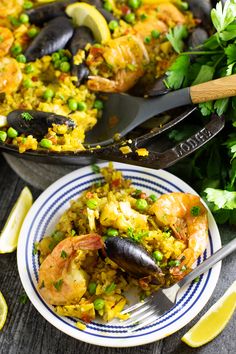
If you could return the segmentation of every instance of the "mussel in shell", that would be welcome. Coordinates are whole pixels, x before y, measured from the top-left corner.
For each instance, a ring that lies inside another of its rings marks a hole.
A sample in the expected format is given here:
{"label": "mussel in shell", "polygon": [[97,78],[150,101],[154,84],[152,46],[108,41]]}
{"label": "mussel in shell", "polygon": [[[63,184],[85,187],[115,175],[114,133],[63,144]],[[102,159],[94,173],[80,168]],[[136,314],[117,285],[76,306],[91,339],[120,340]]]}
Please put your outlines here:
{"label": "mussel in shell", "polygon": [[90,73],[89,69],[88,68],[85,63],[82,63],[78,65],[75,65],[73,62],[72,65],[71,72],[72,76],[76,76],[78,80],[75,83],[75,84],[78,88],[88,77]]}
{"label": "mussel in shell", "polygon": [[14,128],[19,134],[32,135],[37,138],[41,138],[48,132],[48,128],[52,126],[52,124],[62,125],[63,124],[67,125],[70,128],[74,128],[76,124],[72,120],[64,116],[51,113],[33,110],[25,110],[20,109],[12,111],[8,114],[7,119],[8,125]]}
{"label": "mussel in shell", "polygon": [[72,37],[69,42],[68,41],[67,47],[70,51],[72,55],[76,55],[79,49],[84,50],[87,44],[93,44],[94,42],[94,38],[91,30],[87,27],[83,26],[80,26],[75,29]]}
{"label": "mussel in shell", "polygon": [[63,16],[50,20],[47,25],[42,29],[38,35],[29,46],[24,53],[28,61],[33,61],[46,55],[51,54],[56,51],[64,48],[72,36],[74,31],[71,23],[69,19]]}
{"label": "mussel in shell", "polygon": [[36,7],[33,8],[25,11],[25,12],[29,17],[30,23],[37,25],[41,25],[57,17],[62,16],[66,16],[65,13],[65,9],[68,5],[77,1],[78,0],[68,0],[64,1],[59,1]]}
{"label": "mussel in shell", "polygon": [[164,279],[164,275],[160,267],[156,264],[154,260],[146,250],[140,245],[136,243],[129,239],[120,237],[108,237],[105,242],[105,250],[108,257],[113,261],[120,267],[128,273],[137,278],[143,278],[148,276],[152,276],[162,284]]}

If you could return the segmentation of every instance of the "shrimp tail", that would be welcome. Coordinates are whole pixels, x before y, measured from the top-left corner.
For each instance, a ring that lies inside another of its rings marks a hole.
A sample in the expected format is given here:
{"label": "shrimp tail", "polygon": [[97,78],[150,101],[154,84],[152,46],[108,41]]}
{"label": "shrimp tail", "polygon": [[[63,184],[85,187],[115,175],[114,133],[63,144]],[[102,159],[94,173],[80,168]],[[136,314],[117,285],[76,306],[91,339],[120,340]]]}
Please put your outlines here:
{"label": "shrimp tail", "polygon": [[95,250],[103,248],[104,246],[103,240],[99,234],[93,233],[95,234],[88,234],[80,236],[79,237],[77,243],[78,249],[85,250]]}

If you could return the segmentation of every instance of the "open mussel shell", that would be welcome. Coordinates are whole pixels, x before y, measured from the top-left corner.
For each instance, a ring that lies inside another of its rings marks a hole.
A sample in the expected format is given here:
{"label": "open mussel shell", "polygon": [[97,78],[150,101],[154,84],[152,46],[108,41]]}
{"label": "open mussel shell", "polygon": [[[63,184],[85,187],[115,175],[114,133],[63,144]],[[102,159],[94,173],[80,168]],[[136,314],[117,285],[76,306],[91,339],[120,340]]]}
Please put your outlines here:
{"label": "open mussel shell", "polygon": [[29,16],[30,24],[34,24],[39,26],[57,17],[62,16],[66,16],[65,13],[65,9],[68,5],[77,1],[78,0],[68,0],[64,1],[59,1],[43,5],[41,5],[25,11],[25,13]]}
{"label": "open mussel shell", "polygon": [[141,246],[129,239],[120,237],[108,237],[105,241],[105,250],[108,257],[113,261],[120,267],[128,273],[137,278],[142,278],[147,276],[152,275],[158,276],[158,273],[162,278],[163,274],[161,270],[147,251]]}
{"label": "open mussel shell", "polygon": [[73,128],[75,127],[75,123],[70,119],[64,116],[51,113],[33,110],[25,110],[19,109],[15,110],[8,114],[7,119],[8,125],[14,128],[18,133],[28,135],[32,135],[36,138],[41,138],[48,132],[48,128],[55,124],[59,125],[66,124],[68,127]]}
{"label": "open mussel shell", "polygon": [[46,55],[51,54],[56,51],[64,48],[72,36],[74,31],[71,23],[69,19],[63,16],[54,19],[48,22],[46,26],[42,29],[38,35],[32,42],[29,46],[24,53],[28,61],[33,61]]}
{"label": "open mussel shell", "polygon": [[87,80],[89,75],[90,75],[90,72],[88,68],[85,63],[82,63],[78,65],[75,65],[73,62],[72,65],[71,72],[72,76],[76,76],[78,80],[75,83],[76,86],[78,87]]}

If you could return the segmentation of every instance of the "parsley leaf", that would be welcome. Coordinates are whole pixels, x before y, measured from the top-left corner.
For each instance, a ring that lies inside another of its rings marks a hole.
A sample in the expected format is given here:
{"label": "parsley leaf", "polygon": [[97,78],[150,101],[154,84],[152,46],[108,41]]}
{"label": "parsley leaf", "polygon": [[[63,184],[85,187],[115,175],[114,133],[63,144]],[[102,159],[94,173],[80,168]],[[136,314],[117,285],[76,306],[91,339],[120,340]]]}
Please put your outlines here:
{"label": "parsley leaf", "polygon": [[35,118],[28,112],[23,112],[22,111],[21,116],[24,120],[29,121]]}
{"label": "parsley leaf", "polygon": [[171,66],[166,73],[168,77],[167,77],[166,81],[169,87],[174,89],[178,89],[182,86],[186,87],[187,85],[188,71],[190,63],[190,59],[189,56],[185,55],[180,55],[176,60]]}
{"label": "parsley leaf", "polygon": [[227,54],[227,64],[229,65],[235,62],[236,62],[236,44],[229,44],[225,49],[225,51],[224,49],[226,56]]}
{"label": "parsley leaf", "polygon": [[183,50],[184,44],[183,38],[184,39],[188,36],[188,32],[186,26],[184,25],[179,25],[175,27],[170,29],[168,33],[166,35],[167,38],[176,52],[179,53]]}
{"label": "parsley leaf", "polygon": [[54,286],[58,292],[60,291],[63,283],[63,279],[62,279],[58,280],[58,281],[53,283]]}
{"label": "parsley leaf", "polygon": [[199,72],[197,76],[193,82],[192,85],[196,85],[202,83],[212,80],[215,70],[216,69],[212,66],[206,65],[202,65]]}
{"label": "parsley leaf", "polygon": [[236,193],[235,191],[231,191],[216,189],[212,188],[208,188],[204,191],[206,194],[206,198],[208,202],[213,202],[216,208],[217,209],[232,209],[236,208]]}

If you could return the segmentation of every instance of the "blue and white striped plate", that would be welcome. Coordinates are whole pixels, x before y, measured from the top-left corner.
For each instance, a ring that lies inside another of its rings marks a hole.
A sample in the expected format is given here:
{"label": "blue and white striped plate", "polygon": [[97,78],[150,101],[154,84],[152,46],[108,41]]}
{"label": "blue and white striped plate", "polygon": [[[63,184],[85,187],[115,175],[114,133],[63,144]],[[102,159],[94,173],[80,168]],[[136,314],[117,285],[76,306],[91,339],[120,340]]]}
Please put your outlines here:
{"label": "blue and white striped plate", "polygon": [[[100,321],[92,321],[83,332],[75,326],[76,318],[61,317],[54,313],[53,307],[46,304],[37,291],[37,286],[39,263],[38,255],[33,255],[34,243],[40,241],[45,234],[50,235],[63,212],[69,207],[69,202],[77,197],[93,183],[102,180],[101,175],[93,173],[89,166],[77,170],[61,178],[44,191],[32,206],[24,222],[19,238],[17,254],[19,272],[22,283],[29,298],[41,315],[61,331],[73,337],[88,343],[109,347],[127,347],[145,344],[161,339],[179,330],[197,315],[209,299],[216,285],[220,272],[221,264],[219,263],[201,277],[199,282],[191,284],[180,293],[176,306],[160,318],[153,324],[133,333],[127,332],[127,328],[118,320],[107,324]],[[114,163],[114,167],[122,171],[125,177],[132,180],[134,186],[150,195],[154,193],[158,196],[164,193],[177,191],[197,193],[184,182],[168,172],[161,170],[155,170],[118,163]],[[221,247],[219,231],[212,215],[209,210],[209,242],[207,248],[202,257],[198,258],[198,264]],[[100,166],[104,166],[108,163],[101,163]]]}

